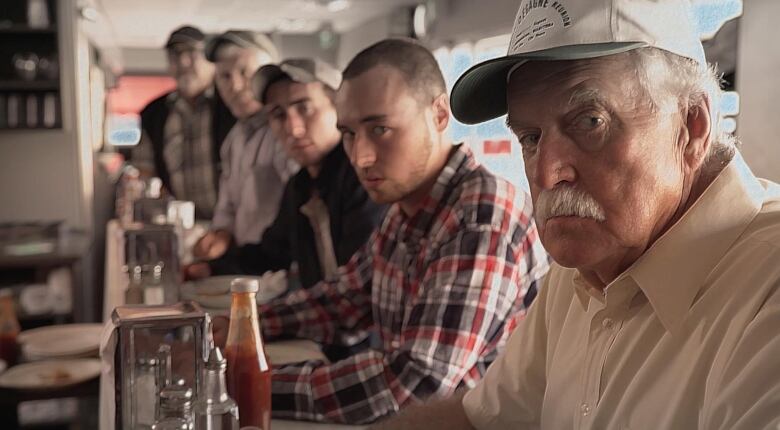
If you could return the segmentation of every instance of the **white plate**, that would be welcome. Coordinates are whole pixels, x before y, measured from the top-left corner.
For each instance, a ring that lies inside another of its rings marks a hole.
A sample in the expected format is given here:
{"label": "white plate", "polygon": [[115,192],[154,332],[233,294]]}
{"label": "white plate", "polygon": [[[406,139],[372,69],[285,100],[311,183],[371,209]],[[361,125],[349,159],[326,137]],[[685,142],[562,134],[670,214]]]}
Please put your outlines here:
{"label": "white plate", "polygon": [[[240,276],[235,275],[207,277],[193,282],[188,282],[182,285],[181,290],[182,298],[195,301],[207,308],[218,309],[229,309],[231,304],[230,284],[232,280]],[[240,277],[259,280],[259,289],[256,298],[258,304],[264,304],[279,296],[287,290],[287,282],[286,271],[279,271],[275,272],[267,272],[262,276],[241,276]]]}
{"label": "white plate", "polygon": [[70,360],[61,360],[43,361],[23,364],[12,367],[0,375],[0,386],[5,388],[26,389],[46,389],[63,387],[83,382],[98,376],[101,370],[101,362],[97,359],[74,359]]}
{"label": "white plate", "polygon": [[265,351],[272,364],[278,366],[305,361],[316,360],[322,361],[328,364],[328,360],[321,350],[318,344],[310,340],[298,339],[292,340],[276,341],[265,343]]}
{"label": "white plate", "polygon": [[25,356],[31,359],[77,357],[98,352],[101,334],[103,328],[102,324],[96,323],[94,324],[70,324],[50,326],[24,331],[19,334],[18,340],[22,347],[22,351]]}

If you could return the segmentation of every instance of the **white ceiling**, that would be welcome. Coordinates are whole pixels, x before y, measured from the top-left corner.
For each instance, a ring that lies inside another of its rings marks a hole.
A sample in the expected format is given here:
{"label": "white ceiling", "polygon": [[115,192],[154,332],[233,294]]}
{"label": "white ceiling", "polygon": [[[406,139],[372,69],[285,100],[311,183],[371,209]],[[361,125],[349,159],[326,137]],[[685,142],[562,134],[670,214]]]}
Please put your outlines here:
{"label": "white ceiling", "polygon": [[190,24],[198,27],[207,33],[216,33],[232,28],[267,32],[296,33],[311,33],[330,22],[336,32],[347,31],[374,18],[390,13],[399,6],[416,4],[421,0],[349,0],[349,7],[339,11],[332,11],[325,4],[332,0],[98,0],[96,5],[99,12],[107,20],[116,44],[121,47],[149,48],[162,46],[171,30],[183,24]]}

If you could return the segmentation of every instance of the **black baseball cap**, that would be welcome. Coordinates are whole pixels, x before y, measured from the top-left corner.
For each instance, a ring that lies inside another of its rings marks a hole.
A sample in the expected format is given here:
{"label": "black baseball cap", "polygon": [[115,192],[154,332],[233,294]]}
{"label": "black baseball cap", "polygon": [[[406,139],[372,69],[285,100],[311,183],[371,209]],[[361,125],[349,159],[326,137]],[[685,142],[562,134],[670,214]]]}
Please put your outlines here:
{"label": "black baseball cap", "polygon": [[192,26],[186,25],[174,30],[170,35],[164,47],[167,49],[171,48],[173,45],[181,43],[194,44],[205,41],[205,34],[200,30]]}

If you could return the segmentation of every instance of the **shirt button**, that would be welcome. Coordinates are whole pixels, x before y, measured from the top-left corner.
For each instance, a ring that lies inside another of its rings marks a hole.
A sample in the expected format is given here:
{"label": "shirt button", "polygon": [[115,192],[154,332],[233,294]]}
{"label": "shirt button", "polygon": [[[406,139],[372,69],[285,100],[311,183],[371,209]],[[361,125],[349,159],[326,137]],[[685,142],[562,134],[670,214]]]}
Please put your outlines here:
{"label": "shirt button", "polygon": [[580,410],[582,414],[582,416],[588,416],[591,410],[588,404],[586,403],[582,403],[580,407]]}
{"label": "shirt button", "polygon": [[608,330],[613,328],[614,324],[613,320],[609,318],[605,318],[602,322],[602,324],[603,328]]}

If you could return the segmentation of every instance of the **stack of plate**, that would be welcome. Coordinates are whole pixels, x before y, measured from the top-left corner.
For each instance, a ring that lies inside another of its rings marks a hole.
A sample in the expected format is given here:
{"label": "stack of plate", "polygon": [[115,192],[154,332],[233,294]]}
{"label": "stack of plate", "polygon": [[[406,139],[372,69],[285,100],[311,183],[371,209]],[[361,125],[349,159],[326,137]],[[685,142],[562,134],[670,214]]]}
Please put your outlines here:
{"label": "stack of plate", "polygon": [[102,328],[102,324],[66,324],[38,328],[21,332],[18,337],[19,342],[23,356],[30,361],[49,359],[62,359],[71,358],[94,357],[98,356]]}
{"label": "stack of plate", "polygon": [[276,272],[267,272],[262,276],[244,276],[238,275],[214,276],[183,284],[181,288],[181,295],[183,299],[192,300],[198,303],[206,309],[229,309],[231,304],[230,282],[238,276],[243,278],[256,279],[259,283],[259,289],[256,298],[258,304],[264,304],[279,296],[287,290],[287,281],[286,270]]}
{"label": "stack of plate", "polygon": [[65,387],[87,381],[98,376],[101,370],[101,363],[99,359],[83,359],[54,360],[40,361],[13,366],[0,375],[0,387],[16,389],[41,390]]}
{"label": "stack of plate", "polygon": [[100,374],[101,364],[99,359],[85,357],[97,357],[103,324],[66,324],[38,328],[21,332],[17,339],[21,347],[21,351],[25,360],[30,362],[11,367],[0,375],[0,387],[18,389],[29,389],[34,390],[58,388],[80,383],[94,378]]}

